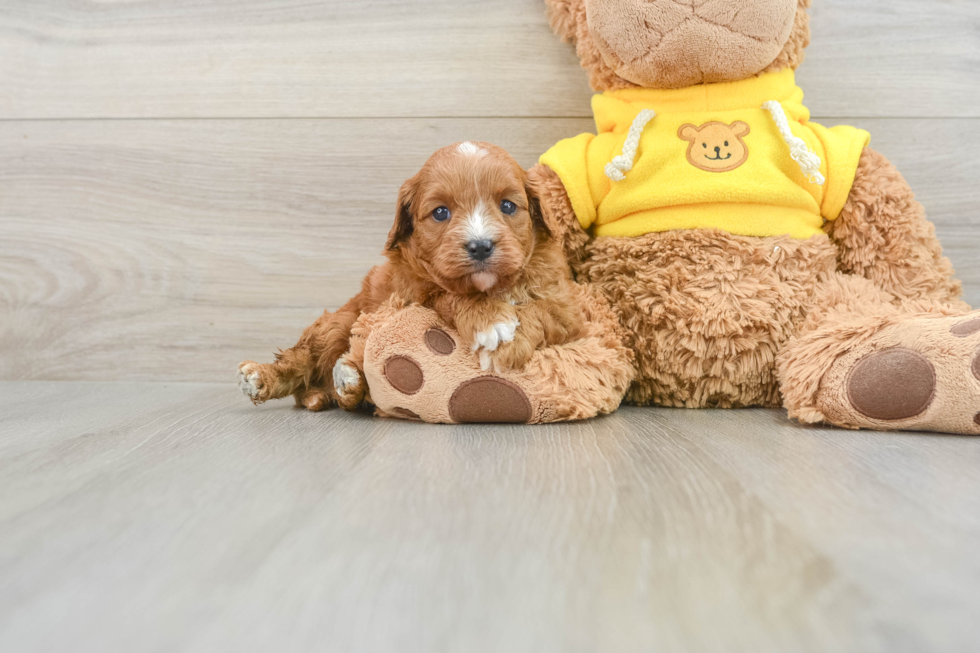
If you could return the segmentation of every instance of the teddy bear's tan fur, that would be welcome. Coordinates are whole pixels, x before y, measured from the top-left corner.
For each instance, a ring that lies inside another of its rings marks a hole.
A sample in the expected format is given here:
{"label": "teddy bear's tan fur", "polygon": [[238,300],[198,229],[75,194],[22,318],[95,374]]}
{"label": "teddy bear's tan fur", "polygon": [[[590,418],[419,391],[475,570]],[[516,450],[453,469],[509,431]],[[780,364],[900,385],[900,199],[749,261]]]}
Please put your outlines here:
{"label": "teddy bear's tan fur", "polygon": [[[622,77],[607,63],[588,24],[587,7],[585,0],[546,0],[552,27],[563,40],[574,43],[583,67],[589,75],[590,84],[594,90],[601,91],[640,87],[640,85]],[[772,62],[745,76],[761,72],[774,72],[788,67],[797,68],[804,60],[804,51],[810,42],[809,16],[807,10],[812,0],[798,0],[789,36]],[[676,10],[689,10],[693,15],[696,10],[707,14],[702,22],[707,23],[715,17],[711,13],[712,5],[731,5],[736,3],[702,3],[696,8],[694,3],[686,8],[675,0],[657,0],[653,2],[641,2],[637,0],[614,0],[593,4],[609,13],[608,7],[633,12],[640,3],[655,10],[657,5],[674,5]],[[673,74],[668,70],[660,71],[661,88],[677,88],[693,82],[687,68],[680,74]],[[731,81],[739,77],[731,75],[740,68],[732,59],[727,58],[717,66],[722,76],[700,81]],[[629,59],[631,55],[643,55],[641,48],[648,44],[636,44],[636,52],[624,53],[618,58]],[[669,57],[663,51],[660,59],[669,62]],[[702,34],[705,39],[712,39],[712,34]],[[696,38],[695,34],[687,34],[687,38]],[[610,25],[610,31],[615,31],[615,25]]]}
{"label": "teddy bear's tan fur", "polygon": [[[861,159],[857,180],[840,219],[828,225],[832,239],[751,238],[710,231],[670,231],[630,239],[600,238],[591,240],[580,228],[558,176],[542,165],[533,170],[547,220],[563,240],[576,277],[601,289],[611,302],[627,332],[627,345],[635,352],[638,375],[626,398],[629,403],[693,407],[783,406],[784,402],[775,364],[779,352],[799,331],[812,332],[832,314],[853,310],[870,311],[916,299],[916,308],[960,314],[969,307],[957,300],[961,291],[921,205],[896,169],[881,154],[868,149]],[[794,391],[792,368],[782,370],[789,387],[785,401],[792,411],[820,421],[804,408],[814,400]],[[817,372],[826,368],[827,361],[805,357],[800,363]],[[717,292],[724,279],[725,293]]]}
{"label": "teddy bear's tan fur", "polygon": [[[955,333],[970,331],[969,307],[959,300],[961,288],[925,214],[905,180],[883,155],[869,148],[864,151],[843,214],[825,227],[826,235],[800,241],[785,237],[742,237],[715,230],[666,231],[633,238],[593,238],[581,229],[559,176],[542,164],[532,171],[548,222],[565,226],[552,231],[562,239],[577,279],[600,289],[616,311],[636,357],[637,377],[625,398],[629,403],[693,407],[785,406],[792,416],[808,422],[825,421],[848,427],[928,429],[980,433],[980,386],[969,374],[980,328],[964,336]],[[932,369],[932,395],[926,411],[893,419],[876,419],[865,414],[888,415],[881,392],[862,398],[850,369],[839,360],[878,362],[863,368],[880,374],[920,362],[912,354],[885,359],[876,353],[892,348],[927,351],[922,369]],[[574,44],[596,92],[637,86],[619,75],[599,48],[590,29],[589,5],[633,7],[638,0],[547,0],[556,32]],[[773,63],[756,72],[771,72],[800,65],[809,37],[807,0],[799,0],[791,34]],[[667,72],[660,71],[664,89],[673,86]],[[637,60],[637,53],[621,52],[619,58]],[[957,414],[942,421],[935,416],[952,410]]]}

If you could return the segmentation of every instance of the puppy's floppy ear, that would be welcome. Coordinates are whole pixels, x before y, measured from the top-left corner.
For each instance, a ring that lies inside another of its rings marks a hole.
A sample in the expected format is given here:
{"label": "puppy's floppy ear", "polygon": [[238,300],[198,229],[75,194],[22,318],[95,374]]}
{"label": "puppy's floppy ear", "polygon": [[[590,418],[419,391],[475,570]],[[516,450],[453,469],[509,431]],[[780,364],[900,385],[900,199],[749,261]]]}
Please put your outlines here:
{"label": "puppy's floppy ear", "polygon": [[551,225],[542,208],[541,201],[541,197],[545,180],[543,172],[543,166],[538,165],[527,172],[524,185],[525,189],[525,193],[528,201],[528,209],[533,223],[552,239],[557,236],[555,225]]}
{"label": "puppy's floppy ear", "polygon": [[415,175],[404,183],[400,189],[398,196],[396,213],[394,223],[389,233],[385,248],[387,252],[398,248],[399,243],[410,237],[414,229],[412,211],[412,204],[415,200],[419,186],[419,175]]}

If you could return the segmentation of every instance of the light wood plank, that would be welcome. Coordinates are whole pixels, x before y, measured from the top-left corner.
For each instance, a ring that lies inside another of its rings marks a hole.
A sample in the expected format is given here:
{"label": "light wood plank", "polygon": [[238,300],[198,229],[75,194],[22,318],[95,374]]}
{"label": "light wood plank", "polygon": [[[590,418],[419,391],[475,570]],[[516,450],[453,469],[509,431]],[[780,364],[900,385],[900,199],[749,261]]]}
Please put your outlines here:
{"label": "light wood plank", "polygon": [[[349,120],[29,122],[0,123],[0,379],[220,381],[228,377],[242,358],[267,359],[275,348],[289,346],[324,308],[335,309],[354,294],[370,266],[380,261],[380,249],[392,221],[397,187],[439,146],[468,138],[490,140],[510,149],[524,166],[558,139],[592,128],[586,120],[430,120],[353,121]],[[962,157],[963,142],[980,141],[980,121],[859,120],[874,133],[874,145],[895,160],[925,201],[974,304],[980,304],[980,221],[979,160]]]}
{"label": "light wood plank", "polygon": [[927,2],[911,0],[814,0],[811,15],[812,42],[797,79],[807,95],[807,103],[816,116],[853,117],[978,117],[980,108],[980,40],[976,37],[980,26],[980,6],[973,0],[946,0]]}
{"label": "light wood plank", "polygon": [[[251,0],[220,3],[141,1],[82,3],[65,0],[45,0],[0,4],[0,118],[157,117],[265,117],[588,116],[590,92],[572,47],[559,42],[548,28],[543,3],[537,0],[424,0],[333,0],[297,3]],[[980,105],[980,13],[972,0],[919,1],[817,0],[812,11],[814,41],[800,76],[815,115],[881,117],[977,117]]]}
{"label": "light wood plank", "polygon": [[282,403],[253,408],[229,385],[0,383],[0,651],[192,651],[535,651],[967,651],[979,639],[980,571],[980,439],[930,435],[861,433],[794,426],[777,411],[696,411],[635,408],[585,423],[532,427],[437,427],[334,412],[313,415]]}

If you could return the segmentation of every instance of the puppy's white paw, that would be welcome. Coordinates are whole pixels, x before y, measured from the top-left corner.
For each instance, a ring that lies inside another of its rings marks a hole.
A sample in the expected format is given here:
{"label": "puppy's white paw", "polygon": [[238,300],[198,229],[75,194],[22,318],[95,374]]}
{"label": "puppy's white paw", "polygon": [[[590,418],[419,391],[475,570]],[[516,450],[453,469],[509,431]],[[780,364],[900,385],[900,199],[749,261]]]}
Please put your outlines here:
{"label": "puppy's white paw", "polygon": [[492,362],[491,355],[501,344],[513,341],[520,323],[517,318],[512,318],[503,322],[496,323],[485,330],[475,334],[472,351],[479,352],[481,368],[484,372],[489,370]]}
{"label": "puppy's white paw", "polygon": [[238,382],[239,388],[243,394],[253,402],[260,401],[262,397],[264,386],[259,373],[259,364],[248,361],[241,364],[238,369]]}
{"label": "puppy's white paw", "polygon": [[358,388],[361,382],[361,376],[359,371],[353,366],[348,363],[346,357],[342,356],[336,363],[332,371],[334,386],[337,394],[339,398],[344,399]]}

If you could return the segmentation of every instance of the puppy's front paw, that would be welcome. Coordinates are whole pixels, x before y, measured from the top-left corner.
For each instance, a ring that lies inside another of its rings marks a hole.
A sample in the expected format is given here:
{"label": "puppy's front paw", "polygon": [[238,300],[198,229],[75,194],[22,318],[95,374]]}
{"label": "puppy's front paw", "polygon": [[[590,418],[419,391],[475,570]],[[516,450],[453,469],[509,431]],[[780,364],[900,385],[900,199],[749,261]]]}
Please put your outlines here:
{"label": "puppy's front paw", "polygon": [[342,356],[336,363],[332,372],[335,391],[338,399],[338,404],[347,411],[356,408],[364,399],[364,380],[360,371],[347,360],[346,356]]}
{"label": "puppy's front paw", "polygon": [[270,398],[268,383],[263,379],[262,370],[262,365],[251,361],[246,361],[241,363],[238,369],[238,385],[243,394],[252,401],[256,405],[262,403]]}
{"label": "puppy's front paw", "polygon": [[512,342],[516,335],[517,329],[520,325],[519,320],[515,317],[502,322],[495,323],[486,329],[475,334],[472,350],[479,353],[481,368],[487,372],[492,366],[492,354],[503,344]]}
{"label": "puppy's front paw", "polygon": [[491,355],[493,370],[498,373],[522,371],[533,357],[536,347],[532,341],[519,335],[512,342],[504,343]]}

